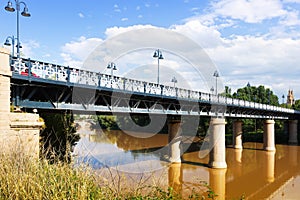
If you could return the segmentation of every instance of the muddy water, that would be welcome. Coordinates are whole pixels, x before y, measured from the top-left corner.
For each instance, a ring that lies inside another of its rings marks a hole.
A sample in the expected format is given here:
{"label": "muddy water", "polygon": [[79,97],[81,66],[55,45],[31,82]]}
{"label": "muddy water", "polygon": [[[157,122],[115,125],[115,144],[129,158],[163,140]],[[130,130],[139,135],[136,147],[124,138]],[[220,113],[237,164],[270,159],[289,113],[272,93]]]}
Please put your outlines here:
{"label": "muddy water", "polygon": [[130,132],[126,133],[119,131],[108,131],[92,130],[82,127],[79,131],[81,138],[75,148],[75,153],[78,157],[83,158],[93,165],[95,169],[110,168],[122,172],[135,175],[142,174],[150,174],[158,179],[161,185],[171,186],[176,190],[184,195],[190,194],[193,189],[197,191],[203,191],[203,181],[209,184],[213,191],[218,195],[217,199],[237,199],[243,197],[247,199],[300,199],[300,146],[276,145],[276,152],[267,152],[262,150],[262,144],[258,143],[243,143],[243,150],[237,150],[230,147],[226,148],[226,160],[228,167],[227,169],[211,169],[207,167],[208,160],[208,156],[202,159],[199,158],[199,145],[195,142],[198,139],[189,137],[183,137],[183,145],[189,145],[194,142],[186,153],[183,154],[181,164],[171,164],[166,161],[165,157],[168,151],[167,142],[169,136],[160,134],[153,135],[145,133],[134,133]]}

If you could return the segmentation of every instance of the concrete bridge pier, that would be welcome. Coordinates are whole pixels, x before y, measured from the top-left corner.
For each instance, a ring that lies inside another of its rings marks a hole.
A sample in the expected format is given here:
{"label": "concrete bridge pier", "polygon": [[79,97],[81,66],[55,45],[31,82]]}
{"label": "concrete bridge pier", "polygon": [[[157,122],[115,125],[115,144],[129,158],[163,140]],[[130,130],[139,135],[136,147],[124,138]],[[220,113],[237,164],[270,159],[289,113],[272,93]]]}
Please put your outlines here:
{"label": "concrete bridge pier", "polygon": [[9,122],[10,104],[10,81],[12,74],[12,73],[9,66],[9,53],[8,49],[0,48],[0,138],[4,138],[3,137],[4,134],[5,136],[10,128],[9,126],[10,120]]}
{"label": "concrete bridge pier", "polygon": [[180,147],[181,137],[181,122],[182,121],[173,119],[168,121],[168,133],[169,151],[169,161],[172,163],[181,163],[181,151]]}
{"label": "concrete bridge pier", "polygon": [[264,141],[263,149],[267,151],[276,151],[275,144],[275,131],[274,127],[275,121],[270,119],[269,119],[265,121],[264,128],[263,142]]}
{"label": "concrete bridge pier", "polygon": [[289,138],[288,143],[293,145],[294,144],[298,144],[297,134],[297,130],[298,120],[289,120]]}
{"label": "concrete bridge pier", "polygon": [[12,73],[10,68],[9,59],[10,54],[8,50],[4,48],[0,48],[0,154],[7,155],[19,155],[34,158],[38,158],[39,154],[39,136],[40,128],[45,124],[41,120],[37,114],[25,113],[16,113],[10,112],[10,95],[11,97],[10,85]]}
{"label": "concrete bridge pier", "polygon": [[239,120],[235,120],[233,123],[233,148],[237,149],[241,149],[243,148],[242,145],[242,121]]}
{"label": "concrete bridge pier", "polygon": [[208,165],[212,168],[227,168],[226,160],[226,156],[225,137],[225,128],[226,122],[224,118],[212,118],[210,122],[210,142],[211,148],[209,156],[209,161]]}

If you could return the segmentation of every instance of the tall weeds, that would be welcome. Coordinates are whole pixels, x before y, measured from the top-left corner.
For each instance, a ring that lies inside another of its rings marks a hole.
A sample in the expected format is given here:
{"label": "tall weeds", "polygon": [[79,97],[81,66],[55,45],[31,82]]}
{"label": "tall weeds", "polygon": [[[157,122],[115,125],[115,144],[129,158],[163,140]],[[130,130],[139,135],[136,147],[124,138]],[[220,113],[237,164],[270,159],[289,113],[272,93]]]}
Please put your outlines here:
{"label": "tall weeds", "polygon": [[101,199],[101,189],[96,185],[93,177],[89,173],[87,167],[83,170],[80,168],[73,168],[68,164],[64,163],[50,164],[45,160],[39,160],[26,158],[21,158],[17,156],[2,156],[0,158],[0,199],[49,199],[53,200],[70,199]]}
{"label": "tall weeds", "polygon": [[76,165],[76,167],[72,164],[64,162],[57,162],[54,164],[49,163],[46,159],[33,159],[17,155],[0,155],[0,200],[37,200],[41,199],[50,200],[74,199],[78,200],[89,199],[93,200],[104,199],[152,199],[213,199],[212,197],[200,195],[195,193],[188,197],[184,198],[178,194],[170,187],[165,189],[156,184],[146,184],[147,178],[143,180],[136,180],[137,185],[134,189],[127,185],[126,178],[120,174],[116,174],[106,177],[101,173],[97,172],[86,165]]}

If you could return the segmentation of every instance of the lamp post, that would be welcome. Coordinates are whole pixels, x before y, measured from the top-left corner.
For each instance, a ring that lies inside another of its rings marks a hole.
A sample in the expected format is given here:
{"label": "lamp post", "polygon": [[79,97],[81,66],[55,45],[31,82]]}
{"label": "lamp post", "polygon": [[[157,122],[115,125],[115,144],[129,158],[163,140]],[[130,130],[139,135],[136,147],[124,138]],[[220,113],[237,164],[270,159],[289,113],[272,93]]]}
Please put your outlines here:
{"label": "lamp post", "polygon": [[213,75],[215,78],[216,76],[216,88],[215,90],[216,94],[215,92],[216,96],[218,94],[217,87],[217,80],[219,76],[219,74],[217,70],[216,70]]}
{"label": "lamp post", "polygon": [[111,87],[113,87],[113,71],[116,70],[117,70],[116,64],[112,62],[110,62],[109,64],[108,62],[107,69],[110,69],[111,71]]}
{"label": "lamp post", "polygon": [[175,88],[175,84],[178,82],[175,76],[174,76],[171,81],[172,83],[173,81],[174,85]]}
{"label": "lamp post", "polygon": [[[13,36],[8,36],[5,41],[4,45],[8,46],[12,46],[12,49],[11,56],[15,56],[14,55],[15,41],[18,39]],[[22,46],[19,47],[22,48]],[[11,43],[10,41],[11,39]]]}
{"label": "lamp post", "polygon": [[213,85],[210,90],[213,95],[214,89]]}
{"label": "lamp post", "polygon": [[111,79],[113,79],[113,71],[116,70],[117,70],[116,64],[112,62],[111,62],[109,63],[108,64],[107,69],[111,69]]}
{"label": "lamp post", "polygon": [[283,93],[282,98],[282,103],[285,108],[284,104],[284,100],[285,96]]}
{"label": "lamp post", "polygon": [[19,28],[20,30],[19,25],[19,19],[20,5],[22,4],[24,5],[24,9],[22,13],[21,11],[21,15],[25,17],[29,17],[31,16],[29,12],[28,14],[28,9],[26,4],[25,3],[25,2],[17,0],[15,0],[16,5],[16,9],[13,6],[11,1],[9,0],[6,7],[5,6],[5,10],[11,12],[15,12],[13,11],[17,10],[17,38],[15,38],[17,41],[17,57],[20,58],[20,36],[19,31],[20,33]]}
{"label": "lamp post", "polygon": [[157,79],[157,84],[159,84],[159,61],[160,59],[164,59],[162,53],[158,48],[154,53],[153,57],[156,58],[157,58],[158,62],[158,66]]}
{"label": "lamp post", "polygon": [[268,91],[268,102],[269,106],[271,102],[271,96],[270,98],[271,93],[269,89]]}
{"label": "lamp post", "polygon": [[249,82],[247,84],[248,93],[249,93],[248,99],[249,98],[248,100],[251,101],[250,88],[251,86]]}

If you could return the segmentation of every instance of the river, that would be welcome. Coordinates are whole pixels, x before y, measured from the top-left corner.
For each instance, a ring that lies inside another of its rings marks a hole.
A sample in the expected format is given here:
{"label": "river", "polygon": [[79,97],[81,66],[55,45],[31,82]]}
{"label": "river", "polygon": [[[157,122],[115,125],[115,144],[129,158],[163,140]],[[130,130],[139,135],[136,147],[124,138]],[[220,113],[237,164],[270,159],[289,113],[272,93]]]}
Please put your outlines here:
{"label": "river", "polygon": [[91,129],[89,121],[80,121],[78,132],[82,137],[74,148],[74,155],[87,161],[97,170],[105,168],[128,174],[132,174],[131,179],[139,179],[132,182],[137,182],[141,180],[140,175],[150,174],[152,180],[147,179],[148,182],[154,183],[158,183],[163,186],[170,186],[180,193],[184,196],[190,194],[192,190],[202,192],[207,188],[203,187],[204,183],[208,183],[209,187],[218,195],[218,199],[237,199],[243,197],[247,199],[300,199],[300,146],[276,145],[276,152],[267,152],[262,150],[263,147],[261,143],[243,143],[243,150],[232,149],[229,145],[226,149],[226,160],[228,167],[227,169],[211,169],[207,167],[208,161],[208,156],[201,159],[199,157],[199,146],[196,138],[184,136],[182,139],[184,145],[188,146],[193,143],[187,152],[184,153],[182,157],[183,162],[178,164],[171,164],[163,158],[167,153],[168,135],[164,134],[158,134],[154,135],[147,133],[139,133],[116,131],[103,131],[100,129]]}

